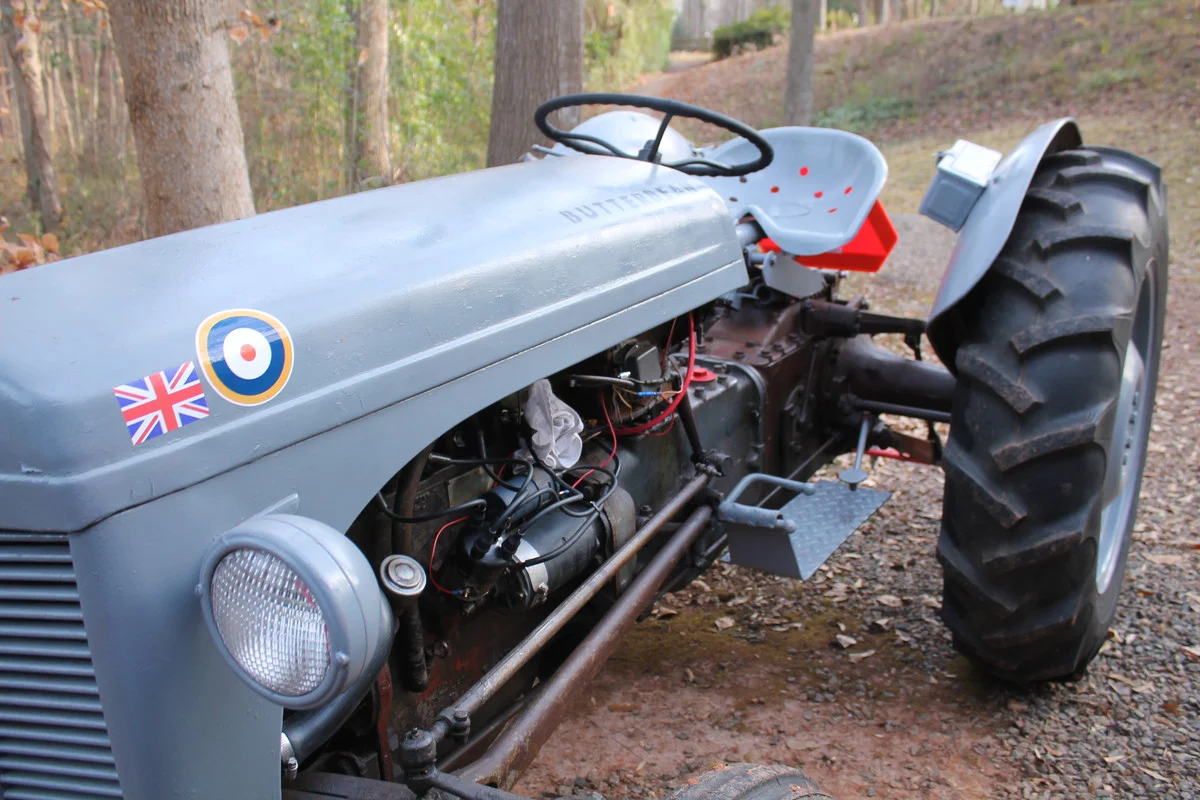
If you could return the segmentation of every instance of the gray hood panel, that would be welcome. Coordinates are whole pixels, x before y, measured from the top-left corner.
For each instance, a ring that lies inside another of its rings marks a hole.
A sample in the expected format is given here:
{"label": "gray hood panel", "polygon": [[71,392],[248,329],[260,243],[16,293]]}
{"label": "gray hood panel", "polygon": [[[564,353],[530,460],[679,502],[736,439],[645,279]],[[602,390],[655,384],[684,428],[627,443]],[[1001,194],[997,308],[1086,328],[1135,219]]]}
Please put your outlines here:
{"label": "gray hood panel", "polygon": [[[156,239],[0,277],[0,527],[22,530],[78,530],[112,513],[183,488],[463,376],[717,272],[727,276],[704,284],[719,293],[746,279],[732,224],[722,199],[695,178],[639,162],[593,157],[556,158],[373,191]],[[112,388],[196,359],[196,327],[212,313],[235,308],[258,309],[283,321],[294,343],[294,369],[284,389],[266,404],[246,408],[226,401],[201,378],[210,416],[133,446]]]}

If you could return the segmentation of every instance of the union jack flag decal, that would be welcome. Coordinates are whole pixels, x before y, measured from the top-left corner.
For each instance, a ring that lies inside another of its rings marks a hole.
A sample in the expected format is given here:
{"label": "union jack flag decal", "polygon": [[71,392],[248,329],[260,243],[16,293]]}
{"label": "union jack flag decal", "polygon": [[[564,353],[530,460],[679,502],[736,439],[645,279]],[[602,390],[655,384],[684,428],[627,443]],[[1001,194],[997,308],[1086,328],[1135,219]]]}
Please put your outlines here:
{"label": "union jack flag decal", "polygon": [[173,369],[161,371],[113,389],[127,425],[132,444],[136,446],[156,437],[208,416],[210,411],[192,361],[188,361]]}

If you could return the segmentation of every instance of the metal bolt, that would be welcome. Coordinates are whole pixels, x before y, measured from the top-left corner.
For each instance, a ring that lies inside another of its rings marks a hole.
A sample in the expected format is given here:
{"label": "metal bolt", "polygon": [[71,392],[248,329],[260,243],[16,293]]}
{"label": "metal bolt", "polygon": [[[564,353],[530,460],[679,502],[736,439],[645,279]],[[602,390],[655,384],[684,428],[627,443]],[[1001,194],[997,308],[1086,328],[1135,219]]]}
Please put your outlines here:
{"label": "metal bolt", "polygon": [[765,349],[760,350],[759,354],[761,357],[768,358],[772,355],[771,350],[767,348],[763,348]]}
{"label": "metal bolt", "polygon": [[744,359],[746,354],[745,351],[738,349],[740,350],[735,350],[733,356],[735,360],[740,360]]}

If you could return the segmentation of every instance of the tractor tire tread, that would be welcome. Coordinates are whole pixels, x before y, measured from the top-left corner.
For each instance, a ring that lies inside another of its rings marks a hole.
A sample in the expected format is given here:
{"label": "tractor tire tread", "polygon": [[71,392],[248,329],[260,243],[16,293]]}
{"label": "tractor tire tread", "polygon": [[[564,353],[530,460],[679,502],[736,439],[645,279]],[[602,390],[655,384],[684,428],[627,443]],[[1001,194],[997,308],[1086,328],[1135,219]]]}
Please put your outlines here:
{"label": "tractor tire tread", "polygon": [[1025,196],[1025,203],[1028,206],[1040,207],[1055,213],[1063,219],[1082,210],[1082,205],[1074,195],[1068,192],[1054,189],[1034,187],[1030,189]]}
{"label": "tractor tire tread", "polygon": [[1121,327],[1119,316],[1111,314],[1084,314],[1030,326],[1019,331],[1010,338],[1010,344],[1021,357],[1033,350],[1062,343],[1066,340],[1088,337],[1105,337],[1111,341],[1114,333]]}
{"label": "tractor tire tread", "polygon": [[1063,425],[1054,429],[998,447],[992,451],[992,456],[1001,472],[1008,472],[1033,460],[1057,454],[1073,448],[1096,444],[1099,419]]}
{"label": "tractor tire tread", "polygon": [[1007,278],[1043,302],[1050,300],[1062,293],[1059,287],[1047,277],[1037,273],[1016,261],[1006,258],[999,258],[995,265],[996,274]]}
{"label": "tractor tire tread", "polygon": [[1060,529],[1047,532],[1040,532],[1028,542],[1019,539],[1007,540],[983,553],[980,560],[987,571],[993,574],[1002,574],[1013,570],[1033,566],[1054,559],[1076,548],[1084,539],[1083,527],[1067,525]]}
{"label": "tractor tire tread", "polygon": [[793,767],[778,765],[742,764],[718,764],[697,776],[688,779],[686,784],[676,789],[667,796],[666,800],[833,800],[831,796],[823,791],[802,771]]}
{"label": "tractor tire tread", "polygon": [[1130,247],[1135,237],[1133,233],[1127,229],[1106,225],[1080,225],[1045,232],[1034,240],[1034,246],[1041,256],[1049,257],[1064,249],[1084,246],[1096,248],[1103,247]]}
{"label": "tractor tire tread", "polygon": [[978,477],[973,466],[967,466],[970,461],[969,457],[956,447],[948,446],[943,453],[943,462],[948,482],[952,480],[969,495],[1004,529],[1009,529],[1026,518],[1027,512],[1020,504],[1007,498],[1001,490],[994,489],[988,486],[984,479]]}
{"label": "tractor tire tread", "polygon": [[1041,399],[1018,381],[1008,377],[999,366],[987,357],[987,351],[972,346],[962,348],[957,352],[955,363],[960,375],[964,375],[982,384],[987,387],[1019,414],[1023,414],[1041,404]]}

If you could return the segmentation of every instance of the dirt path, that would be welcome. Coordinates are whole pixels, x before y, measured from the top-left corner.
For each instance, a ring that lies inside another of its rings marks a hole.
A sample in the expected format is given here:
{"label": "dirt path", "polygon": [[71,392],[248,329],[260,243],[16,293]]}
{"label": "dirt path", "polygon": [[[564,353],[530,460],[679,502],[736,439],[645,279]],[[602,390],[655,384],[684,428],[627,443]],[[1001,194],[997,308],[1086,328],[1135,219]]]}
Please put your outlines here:
{"label": "dirt path", "polygon": [[680,73],[711,63],[711,54],[705,51],[672,51],[669,55],[668,68],[663,72],[648,74],[639,79],[636,84],[628,89],[631,93],[652,96],[662,96],[665,89],[673,84],[676,76]]}

